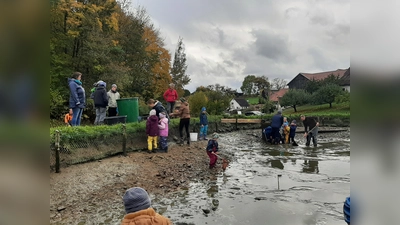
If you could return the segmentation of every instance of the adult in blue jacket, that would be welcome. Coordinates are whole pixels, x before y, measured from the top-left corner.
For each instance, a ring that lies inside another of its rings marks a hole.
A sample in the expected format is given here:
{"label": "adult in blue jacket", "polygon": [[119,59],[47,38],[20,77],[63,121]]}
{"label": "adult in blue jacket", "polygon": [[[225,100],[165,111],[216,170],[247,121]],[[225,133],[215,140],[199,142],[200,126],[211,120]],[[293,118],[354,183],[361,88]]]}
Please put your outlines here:
{"label": "adult in blue jacket", "polygon": [[279,109],[276,115],[273,116],[271,122],[272,132],[273,144],[277,144],[280,142],[281,136],[279,132],[281,127],[283,123],[283,120],[282,111],[283,110]]}
{"label": "adult in blue jacket", "polygon": [[79,126],[81,122],[82,112],[86,105],[85,91],[82,85],[81,79],[82,75],[80,72],[74,72],[71,78],[68,78],[68,83],[70,91],[69,106],[73,111],[73,117],[71,123],[72,126]]}

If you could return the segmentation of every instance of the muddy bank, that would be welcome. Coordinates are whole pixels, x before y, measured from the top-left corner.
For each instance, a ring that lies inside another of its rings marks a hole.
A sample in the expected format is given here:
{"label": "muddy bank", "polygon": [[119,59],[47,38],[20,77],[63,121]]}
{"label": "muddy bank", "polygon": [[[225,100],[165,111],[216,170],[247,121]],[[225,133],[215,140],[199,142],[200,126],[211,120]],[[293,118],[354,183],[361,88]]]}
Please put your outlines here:
{"label": "muddy bank", "polygon": [[[208,158],[204,150],[206,142],[193,142],[189,149],[187,145],[182,146],[172,145],[169,153],[150,154],[143,152],[133,152],[127,157],[118,156],[94,162],[71,166],[62,170],[61,174],[50,173],[50,224],[119,224],[124,214],[122,199],[124,191],[133,186],[141,186],[148,191],[152,199],[152,204],[156,211],[170,218],[176,224],[264,224],[266,220],[274,224],[343,224],[342,213],[343,201],[350,192],[350,132],[320,134],[318,148],[305,147],[305,141],[300,134],[295,137],[300,146],[296,147],[285,145],[274,146],[262,143],[260,129],[221,134],[219,142],[222,154],[228,156],[231,163],[225,172],[221,171],[220,166],[214,171],[208,170]],[[281,175],[279,191],[277,187],[277,175]]]}
{"label": "muddy bank", "polygon": [[[63,169],[60,174],[50,173],[50,222],[53,224],[100,224],[121,219],[124,211],[122,200],[122,196],[125,190],[131,187],[138,186],[142,187],[148,191],[151,196],[159,195],[166,196],[173,192],[188,189],[190,182],[200,182],[212,174],[217,173],[221,171],[221,161],[218,167],[210,171],[208,168],[208,157],[205,151],[206,141],[200,142],[192,142],[190,146],[185,145],[181,146],[172,143],[168,153],[162,153],[150,154],[144,151],[129,153],[127,157],[120,156],[83,164],[76,165]],[[116,213],[109,213],[111,209]],[[91,217],[95,214],[95,218]]]}

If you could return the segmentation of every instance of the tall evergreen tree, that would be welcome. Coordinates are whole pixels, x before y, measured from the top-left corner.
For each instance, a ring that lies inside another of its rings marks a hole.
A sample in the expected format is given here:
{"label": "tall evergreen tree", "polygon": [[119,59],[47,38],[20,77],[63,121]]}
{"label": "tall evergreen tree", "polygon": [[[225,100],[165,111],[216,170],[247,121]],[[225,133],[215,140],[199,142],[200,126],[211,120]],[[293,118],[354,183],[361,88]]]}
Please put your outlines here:
{"label": "tall evergreen tree", "polygon": [[191,80],[188,74],[186,74],[187,65],[186,62],[186,58],[185,47],[183,43],[183,39],[179,36],[177,47],[175,51],[175,54],[173,64],[171,71],[172,80],[175,84],[177,90],[180,96],[182,96],[184,92],[184,86],[188,84]]}

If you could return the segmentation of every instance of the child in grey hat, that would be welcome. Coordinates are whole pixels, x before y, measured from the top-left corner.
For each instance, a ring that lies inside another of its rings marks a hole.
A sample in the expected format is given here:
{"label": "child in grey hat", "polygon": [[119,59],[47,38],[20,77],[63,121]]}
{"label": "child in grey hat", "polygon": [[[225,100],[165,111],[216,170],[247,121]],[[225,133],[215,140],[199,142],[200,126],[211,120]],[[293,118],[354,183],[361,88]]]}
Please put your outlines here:
{"label": "child in grey hat", "polygon": [[123,196],[123,200],[125,208],[127,215],[125,215],[122,221],[122,225],[136,224],[151,225],[168,225],[172,224],[168,218],[164,217],[159,214],[155,212],[153,208],[151,208],[151,201],[149,196],[147,192],[142,188],[138,187],[134,187],[127,190]]}

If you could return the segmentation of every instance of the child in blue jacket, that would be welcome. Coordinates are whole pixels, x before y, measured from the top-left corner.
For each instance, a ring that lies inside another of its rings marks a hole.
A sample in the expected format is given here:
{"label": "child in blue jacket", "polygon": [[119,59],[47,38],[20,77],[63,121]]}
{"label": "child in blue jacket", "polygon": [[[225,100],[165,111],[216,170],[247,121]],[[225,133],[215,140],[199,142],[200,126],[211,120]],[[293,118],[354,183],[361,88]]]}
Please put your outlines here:
{"label": "child in blue jacket", "polygon": [[202,107],[200,115],[200,129],[199,140],[209,140],[207,139],[208,125],[208,121],[206,109],[205,107]]}

